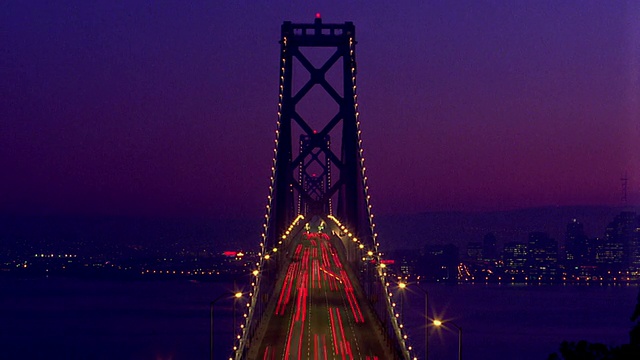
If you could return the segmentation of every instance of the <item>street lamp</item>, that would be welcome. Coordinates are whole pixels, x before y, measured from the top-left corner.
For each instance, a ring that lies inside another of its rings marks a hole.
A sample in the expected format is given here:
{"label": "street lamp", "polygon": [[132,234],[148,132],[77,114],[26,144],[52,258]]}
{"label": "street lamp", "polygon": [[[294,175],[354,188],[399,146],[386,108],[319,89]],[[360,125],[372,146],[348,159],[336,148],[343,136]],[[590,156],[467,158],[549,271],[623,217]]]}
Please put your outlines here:
{"label": "street lamp", "polygon": [[[214,352],[214,306],[217,302],[223,298],[230,298],[232,295],[234,299],[234,322],[235,320],[235,300],[242,297],[243,293],[241,292],[232,293],[230,292],[225,292],[210,302],[210,360],[213,360]],[[235,325],[234,330],[235,332]]]}
{"label": "street lamp", "polygon": [[[416,284],[416,288],[420,290],[424,295],[425,301],[425,360],[428,360],[428,337],[429,317],[428,292],[424,289]],[[407,287],[407,283],[401,282],[397,285],[400,289],[404,289]]]}
{"label": "street lamp", "polygon": [[406,283],[401,281],[401,282],[398,283],[398,287],[402,293],[401,295],[400,293],[400,313],[403,320],[404,322],[404,310],[403,312],[404,306],[404,296],[405,298],[404,290],[407,286],[407,284]]}
{"label": "street lamp", "polygon": [[[451,321],[446,321],[446,323],[448,323],[455,327],[458,331],[458,360],[462,360],[462,328],[453,322]],[[439,320],[435,320],[434,319],[433,324],[438,327],[442,326],[445,322],[443,322]]]}
{"label": "street lamp", "polygon": [[237,292],[233,294],[234,298],[233,307],[233,330],[235,333],[237,325],[236,320],[237,322],[236,316],[237,318],[236,311],[237,311],[236,308],[237,300],[242,297],[242,292]]}

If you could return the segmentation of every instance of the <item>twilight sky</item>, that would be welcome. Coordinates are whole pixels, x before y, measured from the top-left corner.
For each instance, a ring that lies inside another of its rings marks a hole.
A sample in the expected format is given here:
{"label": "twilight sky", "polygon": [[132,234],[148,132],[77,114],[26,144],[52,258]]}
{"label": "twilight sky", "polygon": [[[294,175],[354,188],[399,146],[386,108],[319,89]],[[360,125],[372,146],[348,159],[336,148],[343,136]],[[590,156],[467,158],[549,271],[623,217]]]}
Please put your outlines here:
{"label": "twilight sky", "polygon": [[325,1],[303,2],[271,1],[64,1],[5,1],[0,8],[0,214],[112,214],[158,216],[204,216],[226,218],[262,215],[266,197],[276,117],[280,25],[282,21],[311,22],[318,11],[326,23],[355,22],[357,32],[358,90],[368,175],[376,214],[444,210],[494,210],[553,205],[621,205],[621,175],[628,172],[630,201],[640,205],[640,2],[634,1],[402,1],[391,6],[389,1]]}

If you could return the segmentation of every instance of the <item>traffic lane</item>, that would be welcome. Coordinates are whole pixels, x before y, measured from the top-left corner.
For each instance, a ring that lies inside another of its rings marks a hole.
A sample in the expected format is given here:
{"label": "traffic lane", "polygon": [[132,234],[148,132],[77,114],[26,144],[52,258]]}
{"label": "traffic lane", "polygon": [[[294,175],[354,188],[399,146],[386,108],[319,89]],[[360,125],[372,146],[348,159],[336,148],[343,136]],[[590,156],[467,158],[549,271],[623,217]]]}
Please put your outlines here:
{"label": "traffic lane", "polygon": [[[371,337],[373,330],[370,326],[371,321],[366,321],[360,306],[360,302],[352,284],[352,280],[340,260],[336,250],[329,240],[328,236],[324,235],[317,242],[320,249],[319,255],[322,260],[321,287],[311,286],[310,303],[322,302],[325,306],[319,306],[318,319],[311,319],[312,327],[312,332],[320,334],[325,338],[329,335],[330,351],[331,358],[346,359],[377,359],[383,351],[375,336]],[[315,346],[315,340],[308,346]],[[325,349],[321,349],[315,353],[320,353]],[[315,245],[312,240],[311,245]]]}
{"label": "traffic lane", "polygon": [[279,296],[274,316],[269,327],[269,333],[263,340],[263,359],[377,359],[383,352],[381,346],[370,335],[374,329],[370,328],[371,321],[366,321],[359,305],[360,301],[355,293],[350,279],[335,249],[326,236],[313,234],[300,239],[286,273]]}

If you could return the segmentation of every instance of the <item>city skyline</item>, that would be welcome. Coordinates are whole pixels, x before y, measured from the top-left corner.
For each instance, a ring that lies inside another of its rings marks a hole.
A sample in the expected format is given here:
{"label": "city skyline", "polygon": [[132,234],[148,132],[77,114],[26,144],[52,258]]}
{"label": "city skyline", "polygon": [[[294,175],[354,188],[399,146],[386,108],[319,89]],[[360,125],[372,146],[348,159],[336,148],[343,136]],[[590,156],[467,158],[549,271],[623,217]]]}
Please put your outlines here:
{"label": "city skyline", "polygon": [[358,89],[367,167],[375,212],[386,214],[432,211],[476,211],[564,205],[621,205],[621,177],[628,177],[628,203],[640,205],[640,5],[635,3],[563,2],[527,2],[508,4],[438,2],[413,6],[370,2],[366,7],[335,2],[292,7],[282,2],[254,5],[226,2],[215,4],[76,2],[64,5],[33,2],[8,5],[2,15],[4,44],[2,94],[0,146],[0,214],[103,214],[232,217],[262,215],[266,197],[277,102],[278,38],[281,21],[309,22],[318,11],[326,24],[353,21],[358,28]]}
{"label": "city skyline", "polygon": [[[486,229],[476,229],[476,236],[464,237],[462,243],[454,237],[438,241],[435,234],[422,234],[397,246],[386,246],[381,255],[390,272],[407,280],[462,283],[468,282],[541,283],[637,283],[640,279],[640,217],[637,212],[623,211],[608,220],[601,236],[585,231],[585,224],[574,218],[566,222],[562,233],[553,235],[548,229],[530,228],[516,223],[510,230],[485,224]],[[226,278],[231,275],[244,276],[260,258],[251,244],[229,243],[211,241],[217,234],[216,228],[204,222],[186,224],[163,222],[138,223],[110,220],[110,231],[105,230],[105,223],[95,219],[91,222],[82,221],[83,226],[75,226],[70,236],[68,223],[34,219],[21,219],[22,223],[1,223],[0,244],[5,238],[4,250],[0,255],[0,271],[7,275],[24,276],[58,275],[67,276],[107,276],[117,278],[137,278],[143,276]]]}

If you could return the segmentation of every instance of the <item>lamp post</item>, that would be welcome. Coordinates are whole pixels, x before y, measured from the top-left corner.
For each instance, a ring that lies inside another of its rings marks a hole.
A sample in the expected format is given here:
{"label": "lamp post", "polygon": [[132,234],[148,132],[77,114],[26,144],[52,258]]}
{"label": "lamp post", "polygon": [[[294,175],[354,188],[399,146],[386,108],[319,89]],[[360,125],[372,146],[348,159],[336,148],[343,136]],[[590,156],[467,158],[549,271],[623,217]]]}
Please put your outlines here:
{"label": "lamp post", "polygon": [[[234,297],[234,311],[235,309],[235,301],[243,295],[242,292],[231,293],[229,292],[225,292],[210,302],[210,356],[210,360],[213,360],[214,352],[214,306],[220,299],[224,298],[228,298],[232,296]],[[234,322],[235,320],[235,313],[234,315]],[[235,326],[234,329],[235,332]]]}
{"label": "lamp post", "polygon": [[[428,313],[429,315],[428,298],[428,292],[424,289],[416,284],[416,288],[420,290],[424,294],[425,298],[425,360],[428,360],[428,334],[429,318]],[[402,290],[406,288],[407,284],[403,282],[398,283],[398,287]],[[402,297],[401,299],[401,312],[402,310]]]}
{"label": "lamp post", "polygon": [[[453,326],[458,330],[458,360],[462,360],[462,328],[453,322],[451,321],[447,321],[446,323],[450,323]],[[445,323],[440,320],[435,320],[434,319],[433,324],[438,327],[443,325]]]}
{"label": "lamp post", "polygon": [[400,313],[403,320],[404,322],[404,314],[403,307],[404,299],[405,293],[404,295],[404,290],[407,286],[408,285],[404,282],[399,282],[398,284],[398,288],[401,290],[402,294],[400,294]]}
{"label": "lamp post", "polygon": [[420,286],[416,285],[416,288],[423,292],[425,301],[425,360],[428,360],[428,340],[429,320],[429,308],[428,304],[429,300],[428,292]]}

